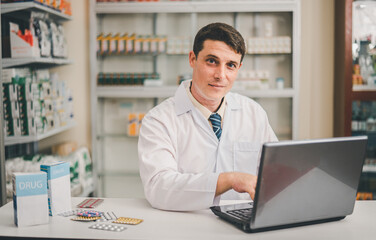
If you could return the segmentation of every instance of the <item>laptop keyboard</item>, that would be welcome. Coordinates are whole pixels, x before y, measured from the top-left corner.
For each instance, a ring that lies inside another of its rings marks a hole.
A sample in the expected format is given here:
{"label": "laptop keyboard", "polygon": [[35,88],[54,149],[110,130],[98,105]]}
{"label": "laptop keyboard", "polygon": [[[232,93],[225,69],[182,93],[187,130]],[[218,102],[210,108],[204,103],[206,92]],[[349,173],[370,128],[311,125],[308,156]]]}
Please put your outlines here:
{"label": "laptop keyboard", "polygon": [[236,218],[246,221],[250,219],[251,217],[252,212],[252,208],[247,208],[243,209],[231,210],[227,211],[228,214]]}

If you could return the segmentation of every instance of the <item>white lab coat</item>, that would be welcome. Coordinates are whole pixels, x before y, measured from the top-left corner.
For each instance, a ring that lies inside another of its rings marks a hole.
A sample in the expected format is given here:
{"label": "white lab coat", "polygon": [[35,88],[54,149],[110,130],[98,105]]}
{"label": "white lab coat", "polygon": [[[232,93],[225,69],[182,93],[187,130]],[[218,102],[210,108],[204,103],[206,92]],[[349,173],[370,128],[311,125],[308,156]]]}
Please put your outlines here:
{"label": "white lab coat", "polygon": [[[208,121],[198,109],[194,107],[188,96],[185,87],[191,81],[185,81],[179,87],[174,96],[161,103],[146,114],[142,122],[138,145],[140,174],[144,188],[145,196],[152,206],[159,209],[184,211],[204,209],[219,201],[218,196],[215,200],[215,193],[218,176],[221,172],[238,171],[257,175],[258,166],[261,147],[263,142],[278,141],[269,123],[265,111],[254,101],[249,98],[233,93],[227,93],[226,98],[227,104],[223,121],[223,129],[220,142],[216,137]],[[221,199],[250,199],[247,193],[238,193],[231,190],[221,195]]]}

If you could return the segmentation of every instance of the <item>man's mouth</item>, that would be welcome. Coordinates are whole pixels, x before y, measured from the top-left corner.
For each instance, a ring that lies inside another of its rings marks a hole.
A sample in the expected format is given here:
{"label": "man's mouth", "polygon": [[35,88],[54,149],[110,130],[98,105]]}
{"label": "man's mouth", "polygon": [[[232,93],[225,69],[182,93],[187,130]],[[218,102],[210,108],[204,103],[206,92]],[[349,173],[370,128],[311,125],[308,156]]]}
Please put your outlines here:
{"label": "man's mouth", "polygon": [[208,84],[209,86],[217,88],[223,88],[224,86],[216,84]]}

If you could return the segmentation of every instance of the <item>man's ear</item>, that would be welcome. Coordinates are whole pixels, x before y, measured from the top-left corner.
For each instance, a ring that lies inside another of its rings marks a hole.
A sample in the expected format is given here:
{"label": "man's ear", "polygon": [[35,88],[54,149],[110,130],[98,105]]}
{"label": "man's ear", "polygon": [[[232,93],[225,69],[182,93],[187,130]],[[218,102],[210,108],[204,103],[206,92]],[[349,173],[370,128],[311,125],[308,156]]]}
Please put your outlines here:
{"label": "man's ear", "polygon": [[192,68],[194,67],[194,62],[196,61],[196,57],[193,51],[190,51],[189,54],[189,63]]}
{"label": "man's ear", "polygon": [[242,67],[243,63],[242,61],[239,66],[239,69]]}

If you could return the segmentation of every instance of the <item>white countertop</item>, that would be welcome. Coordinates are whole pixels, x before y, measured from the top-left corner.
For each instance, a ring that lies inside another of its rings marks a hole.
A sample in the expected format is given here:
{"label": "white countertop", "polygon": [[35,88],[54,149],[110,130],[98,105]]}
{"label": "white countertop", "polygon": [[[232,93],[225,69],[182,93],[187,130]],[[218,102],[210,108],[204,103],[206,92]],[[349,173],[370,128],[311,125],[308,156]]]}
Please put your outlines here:
{"label": "white countertop", "polygon": [[[121,232],[114,232],[91,229],[88,228],[95,223],[89,222],[81,222],[71,221],[69,217],[55,216],[50,218],[50,224],[18,228],[14,223],[13,218],[13,207],[12,202],[7,204],[0,209],[0,238],[5,236],[16,237],[52,238],[109,239],[226,239],[230,240],[237,239],[313,239],[339,239],[343,240],[350,239],[376,239],[376,201],[357,201],[355,205],[354,213],[342,220],[338,221],[300,227],[256,233],[245,233],[234,226],[216,217],[209,209],[200,211],[190,212],[178,212],[164,211],[153,209],[145,199],[137,199],[105,198],[104,202],[98,206],[95,210],[107,212],[114,212],[117,217],[126,217],[139,218],[145,221],[138,225],[125,225],[127,229]],[[72,198],[72,206],[74,206],[86,198]]]}

